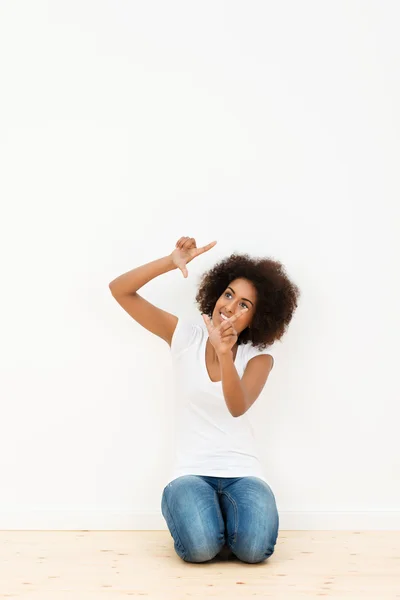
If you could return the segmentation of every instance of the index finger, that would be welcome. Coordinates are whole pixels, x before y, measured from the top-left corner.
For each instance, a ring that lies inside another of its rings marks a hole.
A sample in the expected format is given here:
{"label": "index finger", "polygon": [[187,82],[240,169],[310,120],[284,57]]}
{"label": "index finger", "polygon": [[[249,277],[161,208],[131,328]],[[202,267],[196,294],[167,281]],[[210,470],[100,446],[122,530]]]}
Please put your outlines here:
{"label": "index finger", "polygon": [[210,243],[209,244],[199,248],[198,249],[197,253],[198,255],[205,252],[209,250],[214,246],[216,245],[217,241],[214,241]]}
{"label": "index finger", "polygon": [[203,313],[202,312],[203,321],[204,321],[206,326],[209,333],[210,334],[214,328],[212,322],[210,318],[207,314]]}
{"label": "index finger", "polygon": [[239,311],[239,312],[235,314],[231,317],[228,320],[232,323],[236,321],[239,318],[246,312],[248,311],[248,308],[244,308]]}

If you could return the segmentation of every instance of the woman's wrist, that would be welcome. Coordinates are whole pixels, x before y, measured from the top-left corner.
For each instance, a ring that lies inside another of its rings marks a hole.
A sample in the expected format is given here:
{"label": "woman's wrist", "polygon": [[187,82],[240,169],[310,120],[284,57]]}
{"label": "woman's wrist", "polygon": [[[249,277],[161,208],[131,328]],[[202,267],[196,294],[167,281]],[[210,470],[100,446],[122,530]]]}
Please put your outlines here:
{"label": "woman's wrist", "polygon": [[164,258],[167,258],[169,262],[169,264],[170,270],[178,268],[176,264],[175,264],[171,253]]}
{"label": "woman's wrist", "polygon": [[218,352],[217,350],[217,355],[219,360],[233,359],[233,356],[232,349],[227,350]]}

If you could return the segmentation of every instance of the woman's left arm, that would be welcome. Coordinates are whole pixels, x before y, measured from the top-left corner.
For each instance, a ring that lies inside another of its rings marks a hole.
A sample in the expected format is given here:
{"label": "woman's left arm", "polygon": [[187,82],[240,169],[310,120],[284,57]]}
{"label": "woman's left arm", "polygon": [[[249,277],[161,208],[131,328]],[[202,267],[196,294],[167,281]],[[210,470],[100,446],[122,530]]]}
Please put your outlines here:
{"label": "woman's left arm", "polygon": [[219,355],[223,393],[228,408],[233,417],[242,416],[252,405],[258,397],[264,387],[267,380],[273,364],[273,360],[271,355],[260,355],[252,358],[248,363],[241,380],[234,364],[232,352],[228,352],[223,354]]}

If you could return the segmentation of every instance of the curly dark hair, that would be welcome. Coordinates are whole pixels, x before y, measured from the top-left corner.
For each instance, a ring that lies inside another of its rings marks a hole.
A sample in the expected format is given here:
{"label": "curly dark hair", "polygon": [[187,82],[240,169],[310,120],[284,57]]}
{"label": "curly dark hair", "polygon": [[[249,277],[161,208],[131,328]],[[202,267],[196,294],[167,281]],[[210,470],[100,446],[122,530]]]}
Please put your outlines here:
{"label": "curly dark hair", "polygon": [[201,312],[211,316],[216,302],[232,281],[238,278],[242,278],[249,281],[255,286],[257,294],[256,310],[250,327],[240,332],[237,344],[244,344],[250,341],[255,346],[262,349],[281,339],[287,328],[297,307],[300,294],[299,288],[289,279],[281,262],[268,258],[253,258],[246,254],[239,254],[235,253],[219,262],[202,276],[197,294],[195,299]]}

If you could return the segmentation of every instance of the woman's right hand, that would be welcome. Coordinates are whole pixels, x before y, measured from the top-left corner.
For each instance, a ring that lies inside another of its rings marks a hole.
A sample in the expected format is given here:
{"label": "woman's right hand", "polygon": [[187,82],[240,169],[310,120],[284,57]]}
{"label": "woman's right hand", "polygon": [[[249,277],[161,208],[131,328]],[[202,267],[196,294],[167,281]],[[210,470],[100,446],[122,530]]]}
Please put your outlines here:
{"label": "woman's right hand", "polygon": [[214,241],[205,246],[198,248],[196,246],[196,242],[194,238],[183,237],[178,240],[175,248],[171,254],[172,260],[175,266],[181,270],[185,278],[189,275],[185,265],[199,255],[211,249],[218,242]]}

